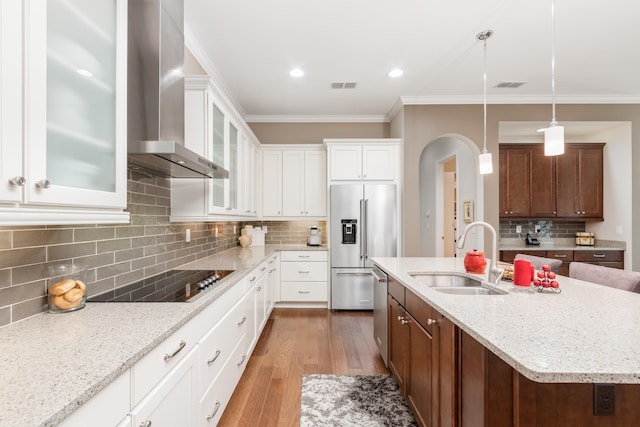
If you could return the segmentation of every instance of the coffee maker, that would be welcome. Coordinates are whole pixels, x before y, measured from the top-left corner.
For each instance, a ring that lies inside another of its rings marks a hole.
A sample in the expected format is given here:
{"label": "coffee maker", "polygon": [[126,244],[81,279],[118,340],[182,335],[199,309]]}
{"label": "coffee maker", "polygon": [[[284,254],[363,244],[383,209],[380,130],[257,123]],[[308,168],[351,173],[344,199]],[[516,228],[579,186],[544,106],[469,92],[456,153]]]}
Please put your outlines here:
{"label": "coffee maker", "polygon": [[321,246],[322,242],[321,229],[318,228],[317,225],[312,225],[309,229],[307,240],[307,245],[310,246]]}

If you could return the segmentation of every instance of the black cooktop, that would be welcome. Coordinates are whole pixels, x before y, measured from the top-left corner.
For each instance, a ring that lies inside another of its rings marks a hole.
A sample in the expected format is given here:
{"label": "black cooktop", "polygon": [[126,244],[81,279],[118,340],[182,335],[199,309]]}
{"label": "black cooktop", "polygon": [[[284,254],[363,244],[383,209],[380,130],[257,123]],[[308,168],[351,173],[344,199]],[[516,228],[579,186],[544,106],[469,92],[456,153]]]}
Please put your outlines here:
{"label": "black cooktop", "polygon": [[149,277],[140,281],[99,294],[87,298],[87,302],[187,302],[197,295],[219,285],[224,277],[230,274],[235,270],[170,270],[163,273]]}

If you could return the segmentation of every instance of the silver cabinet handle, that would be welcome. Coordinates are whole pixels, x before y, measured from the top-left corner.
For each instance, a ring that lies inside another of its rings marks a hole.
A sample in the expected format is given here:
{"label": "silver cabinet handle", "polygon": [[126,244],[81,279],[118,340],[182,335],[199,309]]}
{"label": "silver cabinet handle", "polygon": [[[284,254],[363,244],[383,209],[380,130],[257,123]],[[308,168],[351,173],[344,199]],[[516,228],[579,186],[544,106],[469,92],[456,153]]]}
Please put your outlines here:
{"label": "silver cabinet handle", "polygon": [[309,291],[298,291],[299,294],[308,294],[311,292]]}
{"label": "silver cabinet handle", "polygon": [[265,271],[266,267],[262,267],[260,270],[261,272]]}
{"label": "silver cabinet handle", "polygon": [[565,254],[557,254],[553,256],[556,258],[565,258],[568,256]]}
{"label": "silver cabinet handle", "polygon": [[24,177],[20,176],[16,176],[8,180],[11,185],[23,186],[26,182],[26,180]]}
{"label": "silver cabinet handle", "polygon": [[49,180],[45,179],[41,179],[43,180],[38,181],[35,183],[36,187],[46,189],[50,188],[51,184]]}
{"label": "silver cabinet handle", "polygon": [[402,316],[398,316],[398,320],[400,321],[404,320],[404,317]]}
{"label": "silver cabinet handle", "polygon": [[433,325],[439,322],[437,321],[439,320],[429,318],[428,320],[427,318],[427,325]]}
{"label": "silver cabinet handle", "polygon": [[214,418],[221,404],[217,399],[214,405],[214,408],[211,414],[208,414],[206,418],[208,420],[206,421],[210,421],[213,417]]}
{"label": "silver cabinet handle", "polygon": [[207,364],[209,365],[215,362],[220,355],[221,353],[222,352],[218,349],[217,349],[214,356],[211,359],[207,360]]}
{"label": "silver cabinet handle", "polygon": [[259,292],[261,292],[262,288],[261,286],[259,287],[258,287],[256,291]]}
{"label": "silver cabinet handle", "polygon": [[298,270],[298,273],[301,274],[306,274],[310,273],[310,270]]}
{"label": "silver cabinet handle", "polygon": [[406,320],[402,319],[404,320],[401,320],[401,324],[404,325],[410,323],[410,321]]}
{"label": "silver cabinet handle", "polygon": [[253,282],[257,279],[256,278],[255,275],[254,277],[253,277],[248,281]]}
{"label": "silver cabinet handle", "polygon": [[240,322],[237,323],[238,327],[239,326],[243,325],[246,321],[247,320],[246,316],[243,316]]}
{"label": "silver cabinet handle", "polygon": [[151,427],[152,423],[151,420],[146,420],[148,421],[144,421],[140,423],[140,427]]}
{"label": "silver cabinet handle", "polygon": [[596,258],[605,258],[606,256],[606,254],[593,254],[593,257]]}
{"label": "silver cabinet handle", "polygon": [[164,355],[164,361],[166,362],[173,358],[174,357],[186,346],[186,342],[183,340],[181,340],[178,347],[173,353]]}
{"label": "silver cabinet handle", "polygon": [[240,362],[237,363],[238,368],[239,367],[244,363],[246,359],[246,355],[242,355]]}
{"label": "silver cabinet handle", "polygon": [[309,255],[298,255],[298,258],[308,258],[311,256]]}

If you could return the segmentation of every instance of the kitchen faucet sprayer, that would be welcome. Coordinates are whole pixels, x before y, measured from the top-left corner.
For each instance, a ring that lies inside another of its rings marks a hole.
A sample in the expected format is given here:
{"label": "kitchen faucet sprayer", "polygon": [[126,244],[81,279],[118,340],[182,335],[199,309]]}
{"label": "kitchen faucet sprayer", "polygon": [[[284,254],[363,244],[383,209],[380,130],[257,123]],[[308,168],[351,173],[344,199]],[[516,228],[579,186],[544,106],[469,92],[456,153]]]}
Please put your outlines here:
{"label": "kitchen faucet sprayer", "polygon": [[467,234],[470,229],[477,226],[481,226],[486,228],[492,233],[492,242],[493,244],[492,249],[491,264],[489,274],[488,281],[498,285],[504,273],[504,269],[498,268],[497,265],[497,235],[495,229],[488,223],[480,221],[470,223],[466,226],[461,236],[459,237],[457,245],[458,249],[462,249]]}

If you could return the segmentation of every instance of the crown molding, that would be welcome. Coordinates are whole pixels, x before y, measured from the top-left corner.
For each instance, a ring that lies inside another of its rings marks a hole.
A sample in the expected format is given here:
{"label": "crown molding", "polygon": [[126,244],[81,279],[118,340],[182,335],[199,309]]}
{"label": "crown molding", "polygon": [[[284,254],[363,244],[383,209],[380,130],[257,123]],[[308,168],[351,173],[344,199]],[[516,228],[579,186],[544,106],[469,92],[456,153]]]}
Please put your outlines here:
{"label": "crown molding", "polygon": [[[566,96],[556,96],[556,104],[635,104],[640,103],[640,96],[636,95],[607,96],[597,95],[568,95]],[[483,104],[482,97],[462,96],[400,96],[400,105],[448,105],[471,104]],[[551,104],[551,95],[524,95],[505,95],[503,96],[493,96],[487,97],[487,104]]]}
{"label": "crown molding", "polygon": [[248,123],[372,123],[387,122],[386,116],[380,115],[252,115],[244,117]]}

